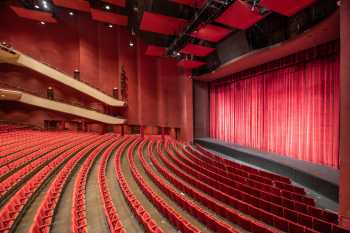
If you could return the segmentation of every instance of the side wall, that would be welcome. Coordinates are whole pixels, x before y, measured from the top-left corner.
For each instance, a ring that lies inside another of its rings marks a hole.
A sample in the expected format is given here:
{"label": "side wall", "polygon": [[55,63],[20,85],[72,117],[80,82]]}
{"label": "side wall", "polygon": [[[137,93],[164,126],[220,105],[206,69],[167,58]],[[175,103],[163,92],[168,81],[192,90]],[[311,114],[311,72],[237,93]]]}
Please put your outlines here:
{"label": "side wall", "polygon": [[[143,55],[147,46],[140,39],[136,38],[136,45],[133,49],[128,46],[131,36],[125,28],[117,27],[109,28],[104,24],[92,20],[88,14],[82,13],[77,13],[73,16],[69,16],[68,11],[58,8],[56,15],[59,23],[42,25],[37,22],[18,17],[7,7],[0,9],[0,41],[6,41],[18,50],[38,60],[48,64],[72,76],[75,69],[80,69],[80,79],[112,95],[112,89],[119,86],[119,78],[122,67],[124,67],[128,81],[128,94],[129,98],[127,116],[129,124],[181,128],[181,140],[192,140],[192,81],[185,78],[176,66],[176,61],[168,58],[156,58]],[[0,81],[25,88],[32,92],[45,93],[48,85],[54,86],[57,97],[62,97],[95,107],[104,108],[101,104],[87,97],[63,87],[58,83],[52,83],[46,79],[45,81],[32,71],[0,64]],[[2,111],[1,116],[7,116]],[[39,119],[45,117],[40,115]]]}

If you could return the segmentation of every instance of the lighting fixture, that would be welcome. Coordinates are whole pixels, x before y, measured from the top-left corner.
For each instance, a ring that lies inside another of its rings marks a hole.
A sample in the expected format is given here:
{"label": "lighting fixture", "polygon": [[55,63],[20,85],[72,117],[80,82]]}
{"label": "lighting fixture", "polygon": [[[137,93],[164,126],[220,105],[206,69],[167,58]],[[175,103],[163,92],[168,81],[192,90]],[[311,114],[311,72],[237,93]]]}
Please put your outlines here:
{"label": "lighting fixture", "polygon": [[134,47],[134,42],[132,41],[129,42],[129,47]]}
{"label": "lighting fixture", "polygon": [[33,6],[37,9],[41,8],[38,6],[40,5],[38,5]]}
{"label": "lighting fixture", "polygon": [[109,5],[105,5],[105,9],[108,10],[110,10],[111,9]]}
{"label": "lighting fixture", "polygon": [[257,6],[259,1],[258,0],[254,0],[251,8],[251,11],[255,11],[255,9]]}
{"label": "lighting fixture", "polygon": [[43,7],[47,9],[48,9],[48,6],[46,1],[42,1]]}
{"label": "lighting fixture", "polygon": [[108,25],[109,28],[113,28],[113,25],[111,24]]}
{"label": "lighting fixture", "polygon": [[46,23],[43,21],[40,22],[41,25],[45,25]]}
{"label": "lighting fixture", "polygon": [[75,15],[74,14],[74,12],[70,11],[69,14],[71,16]]}

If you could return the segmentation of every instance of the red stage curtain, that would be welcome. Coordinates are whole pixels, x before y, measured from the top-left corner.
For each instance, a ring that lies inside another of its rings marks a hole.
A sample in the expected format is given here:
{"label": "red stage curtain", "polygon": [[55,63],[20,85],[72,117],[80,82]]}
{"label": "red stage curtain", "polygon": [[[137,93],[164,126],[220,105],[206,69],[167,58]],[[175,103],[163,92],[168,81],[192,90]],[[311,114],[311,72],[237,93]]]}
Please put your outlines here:
{"label": "red stage curtain", "polygon": [[339,145],[339,107],[340,103],[339,74],[339,53],[334,51],[336,42],[330,45],[332,52],[325,52],[324,46],[311,51],[312,57],[309,51],[285,58],[244,73],[236,74],[230,80],[211,84],[210,93],[210,131],[211,137],[233,143],[242,145],[263,151],[270,152],[337,168],[339,167],[338,155]]}

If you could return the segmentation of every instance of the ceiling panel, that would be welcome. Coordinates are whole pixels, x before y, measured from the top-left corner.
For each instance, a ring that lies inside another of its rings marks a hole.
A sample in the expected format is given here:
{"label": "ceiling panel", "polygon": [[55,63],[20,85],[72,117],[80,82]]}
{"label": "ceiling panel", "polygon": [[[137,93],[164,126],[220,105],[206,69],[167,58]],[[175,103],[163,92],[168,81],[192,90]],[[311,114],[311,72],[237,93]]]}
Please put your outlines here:
{"label": "ceiling panel", "polygon": [[198,8],[201,7],[206,0],[171,0],[171,1],[181,4],[187,5]]}
{"label": "ceiling panel", "polygon": [[211,53],[211,52],[215,50],[214,48],[207,47],[199,45],[191,44],[187,44],[181,51],[180,49],[180,53],[189,54],[191,54],[197,56],[206,56]]}
{"label": "ceiling panel", "polygon": [[177,63],[177,66],[181,67],[185,69],[194,69],[200,67],[205,64],[204,62],[192,60],[182,60]]}
{"label": "ceiling panel", "polygon": [[76,1],[68,0],[53,0],[53,3],[57,6],[63,7],[71,9],[73,9],[81,11],[90,12],[90,5],[88,1],[84,0],[74,0]]}
{"label": "ceiling panel", "polygon": [[260,5],[273,11],[281,14],[287,16],[291,16],[315,2],[315,0],[282,0],[284,1],[278,0],[261,0],[259,4]]}
{"label": "ceiling panel", "polygon": [[43,21],[49,23],[56,23],[56,20],[53,18],[52,13],[34,10],[32,10],[20,7],[13,6],[9,7],[20,17],[38,21]]}
{"label": "ceiling panel", "polygon": [[92,17],[94,20],[118,25],[125,26],[128,24],[128,18],[127,16],[113,13],[100,10],[98,10],[91,8],[91,13]]}
{"label": "ceiling panel", "polygon": [[152,56],[164,56],[166,51],[166,48],[153,45],[148,45],[147,49],[146,50],[145,55]]}
{"label": "ceiling panel", "polygon": [[215,21],[229,26],[243,30],[248,28],[255,24],[263,18],[257,11],[252,11],[250,7],[240,1],[236,1],[218,18]]}
{"label": "ceiling panel", "polygon": [[194,32],[190,35],[196,38],[213,42],[218,42],[228,35],[229,35],[231,31],[225,28],[212,25],[209,24],[201,28],[196,32]]}
{"label": "ceiling panel", "polygon": [[140,29],[144,31],[148,31],[167,35],[174,35],[179,33],[187,23],[187,21],[186,20],[168,16],[158,14],[146,11],[145,11],[143,15],[142,20],[140,25]]}
{"label": "ceiling panel", "polygon": [[126,3],[125,5],[125,0],[103,0],[103,2],[109,3],[115,5],[125,7]]}

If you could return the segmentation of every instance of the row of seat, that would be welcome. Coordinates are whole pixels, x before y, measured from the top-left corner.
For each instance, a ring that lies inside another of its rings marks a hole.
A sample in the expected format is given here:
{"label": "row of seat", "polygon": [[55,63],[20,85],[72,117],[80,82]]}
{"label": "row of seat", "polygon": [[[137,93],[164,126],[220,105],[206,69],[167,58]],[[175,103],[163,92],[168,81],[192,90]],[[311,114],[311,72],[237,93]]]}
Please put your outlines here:
{"label": "row of seat", "polygon": [[41,169],[41,168],[49,163],[65,151],[73,147],[83,139],[89,141],[89,138],[95,138],[91,136],[86,136],[88,137],[80,138],[80,137],[77,139],[71,138],[69,143],[50,152],[46,154],[42,157],[36,160],[29,162],[28,164],[21,168],[11,175],[2,180],[0,184],[0,199],[1,199],[13,190],[17,186],[23,181],[27,179],[28,176],[33,173]]}
{"label": "row of seat", "polygon": [[[102,199],[102,202],[105,216],[111,233],[124,233],[125,231],[121,223],[115,207],[112,201],[112,198],[109,190],[107,185],[106,176],[106,171],[107,161],[109,161],[113,148],[115,148],[118,142],[114,142],[103,152],[98,172],[98,180],[100,195]],[[121,143],[125,142],[124,138]]]}
{"label": "row of seat", "polygon": [[[159,195],[155,193],[152,189],[145,181],[141,174],[137,170],[135,165],[134,158],[132,154],[133,148],[130,148],[128,155],[129,162],[132,174],[140,188],[147,197],[157,208],[168,220],[172,224],[181,232],[186,233],[197,233],[201,232],[198,229],[185,219],[174,209],[163,200]],[[142,153],[141,151],[147,141],[144,140],[139,143],[137,151],[138,155]]]}
{"label": "row of seat", "polygon": [[[291,196],[291,197],[296,199],[298,198],[312,205],[316,204],[313,199],[305,197],[305,191],[303,188],[295,186],[291,184],[275,180],[266,174],[272,174],[267,172],[263,173],[257,172],[254,170],[247,169],[248,166],[241,165],[237,165],[234,167],[227,165],[223,164],[212,159],[206,157],[201,153],[194,150],[190,147],[182,147],[182,151],[192,160],[206,165],[206,168],[226,177],[237,180],[244,179],[257,186],[258,188],[263,187],[279,195],[282,191],[282,195],[287,197]],[[187,148],[190,150],[188,152]]]}
{"label": "row of seat", "polygon": [[[326,221],[336,224],[338,223],[338,218],[339,218],[337,214],[329,211],[324,210],[320,208],[315,207],[311,207],[304,205],[301,203],[294,202],[294,205],[285,206],[291,209],[299,211],[299,212],[307,214],[320,219]],[[281,195],[286,197],[282,191]],[[205,151],[205,149],[201,147],[202,149],[200,150]],[[216,156],[214,155],[212,154],[212,156]],[[257,170],[254,168],[253,168],[253,169]],[[209,153],[211,152],[206,152]],[[244,166],[247,167],[249,166]]]}
{"label": "row of seat", "polygon": [[287,202],[300,202],[300,204],[315,206],[315,201],[311,198],[307,197],[303,194],[295,193],[277,188],[258,181],[237,175],[233,174],[229,175],[223,175],[218,172],[217,169],[212,168],[212,165],[206,162],[200,160],[190,161],[195,157],[189,153],[186,153],[183,149],[184,153],[189,158],[185,158],[178,150],[175,145],[173,147],[175,151],[181,160],[200,172],[201,172],[220,181],[221,182],[233,187],[239,187],[243,188],[248,192],[253,195],[264,195],[264,194],[276,197],[280,197],[284,199],[288,199]]}
{"label": "row of seat", "polygon": [[24,208],[30,204],[29,200],[37,193],[48,178],[55,173],[56,170],[82,148],[92,142],[85,142],[80,144],[66,151],[58,157],[56,158],[41,170],[38,172],[9,199],[0,211],[0,233],[6,233],[10,232],[15,225],[19,218],[18,218]]}
{"label": "row of seat", "polygon": [[13,158],[2,166],[0,168],[0,175],[1,173],[0,179],[0,181],[2,177],[6,177],[8,173],[10,173],[14,171],[18,168],[25,166],[25,165],[38,159],[47,153],[57,148],[59,148],[72,141],[67,138],[60,138],[57,140],[53,139],[50,143],[39,145],[35,147],[15,153],[10,156],[5,157],[9,157]]}
{"label": "row of seat", "polygon": [[211,153],[201,146],[197,144],[196,145],[196,149],[198,149],[198,151],[202,152],[202,154],[206,156],[227,166],[230,166],[244,170],[248,172],[257,174],[262,176],[263,177],[268,177],[276,181],[279,181],[287,184],[291,184],[291,180],[287,177],[282,176],[274,173],[268,172],[251,167],[229,160],[222,158],[224,157],[217,156]]}
{"label": "row of seat", "polygon": [[87,179],[91,168],[93,164],[97,157],[106,146],[111,143],[111,138],[104,141],[104,142],[94,149],[88,157],[84,162],[80,168],[74,183],[73,190],[71,214],[71,218],[72,222],[71,227],[71,233],[88,233],[87,227],[86,204],[86,200],[85,196],[86,192]]}
{"label": "row of seat", "polygon": [[[54,145],[58,143],[60,141],[64,140],[65,137],[61,137],[63,136],[56,138],[51,138],[45,141],[43,141],[39,144],[32,145],[26,149],[21,150],[13,153],[9,155],[2,157],[0,157],[0,168],[7,166],[11,163],[16,161],[17,163],[18,159],[22,159],[25,158],[26,155],[31,155],[31,154],[44,148],[53,144]],[[0,174],[3,174],[3,172],[0,172]]]}
{"label": "row of seat", "polygon": [[29,148],[33,148],[31,147],[39,145],[43,142],[49,139],[54,138],[55,138],[54,135],[46,135],[48,136],[42,135],[43,136],[36,135],[31,138],[31,140],[27,141],[17,140],[12,144],[7,145],[1,148],[0,154],[0,158],[5,158],[10,155],[11,155],[14,153],[19,152],[23,150]]}
{"label": "row of seat", "polygon": [[[250,232],[258,233],[257,232],[265,233],[280,232],[264,224],[256,221],[226,207],[218,202],[215,201],[207,195],[201,193],[185,183],[180,179],[179,179],[172,174],[164,167],[160,164],[156,157],[161,156],[162,152],[160,148],[160,144],[158,141],[157,148],[157,154],[149,152],[150,159],[158,171],[172,183],[176,187],[183,192],[190,196],[194,199],[218,214],[220,216],[242,228]],[[195,213],[194,216],[196,216],[199,220],[205,224],[211,223],[214,218],[207,213],[206,212],[207,218],[203,214],[203,210],[198,213],[194,208],[199,207],[191,203],[190,213]],[[216,231],[216,228],[214,226],[206,225],[212,230]],[[188,200],[185,196],[181,196],[186,203]],[[221,224],[225,224],[227,229],[228,224],[220,220]],[[167,194],[170,196],[175,194]],[[169,185],[166,186],[169,190]],[[187,209],[186,206],[182,208]],[[166,189],[163,191],[168,192]],[[181,202],[178,203],[182,206]],[[207,217],[211,217],[208,220]]]}
{"label": "row of seat", "polygon": [[178,151],[176,147],[172,147],[176,153],[176,154],[179,159],[172,157],[176,163],[187,168],[198,176],[211,177],[207,182],[216,183],[222,185],[222,191],[227,191],[228,194],[231,194],[235,192],[235,190],[239,190],[251,195],[264,198],[276,204],[293,209],[297,206],[303,207],[304,209],[310,206],[315,206],[313,199],[297,194],[291,195],[287,195],[283,190],[282,192],[278,189],[256,182],[242,178],[240,179],[236,178],[236,179],[224,177],[212,171],[207,169],[208,164],[201,164],[195,163],[185,158],[182,153]]}
{"label": "row of seat", "polygon": [[[49,188],[45,194],[44,198],[36,212],[33,222],[30,228],[29,233],[49,233],[52,226],[52,222],[54,217],[55,210],[62,195],[63,190],[72,174],[74,169],[78,166],[79,162],[95,147],[106,140],[108,138],[102,137],[90,144],[85,147],[69,159],[69,160],[59,172],[53,181],[50,185]],[[90,153],[89,157],[92,155]]]}
{"label": "row of seat", "polygon": [[23,150],[33,148],[31,147],[37,146],[46,142],[52,139],[54,139],[60,137],[69,137],[73,136],[74,137],[86,135],[87,134],[77,133],[41,133],[43,134],[38,133],[40,134],[35,134],[30,137],[29,139],[24,141],[20,139],[15,139],[17,140],[13,143],[1,148],[0,153],[0,158],[4,158],[10,156],[15,153],[20,152]]}
{"label": "row of seat", "polygon": [[[289,232],[297,232],[301,229],[305,229],[300,232],[312,232],[311,229],[323,232],[328,232],[323,230],[323,226],[328,226],[324,229],[330,229],[334,228],[337,232],[340,228],[334,224],[331,224],[303,213],[293,211],[289,209],[280,207],[267,202],[265,200],[257,198],[253,196],[245,196],[241,194],[233,195],[231,196],[219,191],[216,186],[208,185],[203,181],[206,179],[200,178],[197,179],[188,175],[177,168],[168,160],[163,156],[160,157],[166,165],[180,177],[184,180],[214,197],[218,200],[224,202],[233,207],[266,223],[280,228],[281,230]],[[172,156],[170,151],[168,157]]]}
{"label": "row of seat", "polygon": [[[128,144],[135,140],[135,138],[131,138],[131,139],[121,145],[116,152],[115,163],[115,173],[120,187],[127,202],[133,213],[136,218],[144,228],[146,232],[151,233],[162,233],[163,231],[156,223],[145,209],[137,198],[133,193],[130,188],[122,171],[121,165],[122,155],[126,148]],[[129,146],[127,154],[130,150]]]}
{"label": "row of seat", "polygon": [[37,137],[41,137],[42,134],[46,134],[44,132],[28,130],[21,130],[23,131],[18,131],[6,133],[4,134],[0,134],[0,148],[1,150],[5,148],[8,148],[12,143],[12,145],[16,143],[23,142],[32,141],[32,138]]}
{"label": "row of seat", "polygon": [[8,124],[0,124],[0,135],[1,133],[5,133],[21,130],[28,128],[29,127],[23,126],[14,125]]}

